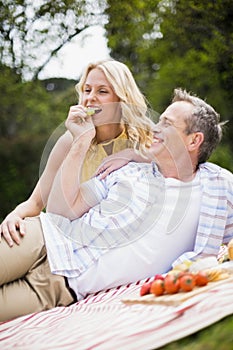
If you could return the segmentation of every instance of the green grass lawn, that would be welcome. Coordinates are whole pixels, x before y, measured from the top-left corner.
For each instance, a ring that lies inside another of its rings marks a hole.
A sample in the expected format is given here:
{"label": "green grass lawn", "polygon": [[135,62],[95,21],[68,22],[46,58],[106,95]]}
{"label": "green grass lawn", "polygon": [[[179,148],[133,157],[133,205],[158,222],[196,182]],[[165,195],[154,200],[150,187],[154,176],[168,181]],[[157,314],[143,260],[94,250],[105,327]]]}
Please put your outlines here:
{"label": "green grass lawn", "polygon": [[210,326],[182,339],[178,340],[159,348],[161,350],[233,350],[233,314],[227,317]]}

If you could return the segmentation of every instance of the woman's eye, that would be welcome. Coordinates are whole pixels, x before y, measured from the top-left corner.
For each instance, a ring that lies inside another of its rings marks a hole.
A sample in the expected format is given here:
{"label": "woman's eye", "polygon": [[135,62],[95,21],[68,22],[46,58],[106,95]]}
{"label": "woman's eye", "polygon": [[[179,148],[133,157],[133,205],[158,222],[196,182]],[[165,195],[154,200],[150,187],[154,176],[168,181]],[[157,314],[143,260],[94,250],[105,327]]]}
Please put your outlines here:
{"label": "woman's eye", "polygon": [[99,92],[103,94],[108,93],[108,91],[104,90],[100,90]]}
{"label": "woman's eye", "polygon": [[84,92],[89,93],[90,91],[90,89],[89,88],[85,88],[84,91]]}

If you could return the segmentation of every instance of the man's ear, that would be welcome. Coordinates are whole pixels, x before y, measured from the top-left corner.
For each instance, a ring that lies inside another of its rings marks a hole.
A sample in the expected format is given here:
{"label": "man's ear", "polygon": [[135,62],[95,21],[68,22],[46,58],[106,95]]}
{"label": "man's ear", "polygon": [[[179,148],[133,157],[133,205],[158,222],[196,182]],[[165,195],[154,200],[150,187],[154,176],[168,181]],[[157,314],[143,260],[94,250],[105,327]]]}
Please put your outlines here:
{"label": "man's ear", "polygon": [[198,149],[200,147],[204,140],[204,134],[201,132],[195,132],[190,135],[189,150],[190,151],[192,151]]}

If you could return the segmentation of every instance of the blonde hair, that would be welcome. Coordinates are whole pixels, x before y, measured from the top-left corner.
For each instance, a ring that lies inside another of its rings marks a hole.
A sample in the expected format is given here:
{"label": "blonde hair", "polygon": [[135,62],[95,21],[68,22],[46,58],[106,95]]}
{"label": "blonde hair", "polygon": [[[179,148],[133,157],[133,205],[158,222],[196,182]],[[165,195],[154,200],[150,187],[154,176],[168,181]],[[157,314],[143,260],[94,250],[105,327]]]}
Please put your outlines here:
{"label": "blonde hair", "polygon": [[[96,68],[101,70],[105,74],[106,78],[111,85],[114,91],[120,100],[121,110],[121,121],[124,125],[130,143],[135,150],[138,149],[140,153],[145,154],[146,150],[150,147],[152,139],[151,126],[151,120],[147,115],[148,111],[146,99],[140,91],[129,68],[124,64],[118,61],[111,59],[88,64],[79,82],[76,86],[76,89],[79,95],[79,103],[81,103],[83,95],[84,86],[88,75],[91,70]],[[93,140],[93,144],[96,144],[96,140]]]}

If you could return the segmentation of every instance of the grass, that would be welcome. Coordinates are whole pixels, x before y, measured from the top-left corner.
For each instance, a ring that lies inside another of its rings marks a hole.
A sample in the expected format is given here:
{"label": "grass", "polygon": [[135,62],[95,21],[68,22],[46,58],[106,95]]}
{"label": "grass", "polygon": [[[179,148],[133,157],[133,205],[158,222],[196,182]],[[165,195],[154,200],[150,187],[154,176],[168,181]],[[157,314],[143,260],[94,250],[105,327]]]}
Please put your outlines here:
{"label": "grass", "polygon": [[168,344],[158,349],[162,350],[233,350],[233,315],[230,315],[214,324],[191,335],[181,339]]}

